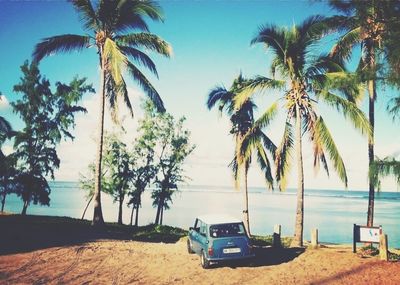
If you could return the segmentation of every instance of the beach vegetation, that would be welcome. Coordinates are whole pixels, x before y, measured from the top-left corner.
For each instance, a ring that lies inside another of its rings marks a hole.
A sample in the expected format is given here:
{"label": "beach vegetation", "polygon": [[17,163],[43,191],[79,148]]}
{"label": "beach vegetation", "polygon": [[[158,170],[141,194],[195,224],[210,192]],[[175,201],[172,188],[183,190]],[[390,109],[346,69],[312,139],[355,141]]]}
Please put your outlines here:
{"label": "beach vegetation", "polygon": [[155,220],[155,224],[163,225],[163,218],[164,210],[168,210],[174,194],[178,189],[178,184],[187,181],[188,177],[185,176],[183,166],[186,159],[193,151],[196,147],[190,141],[190,131],[184,127],[184,123],[186,119],[183,117],[176,119],[169,113],[160,113],[156,112],[155,106],[151,105],[152,109],[150,113],[154,122],[154,129],[156,140],[155,152],[157,172],[154,184],[155,188],[151,195],[153,202],[153,206],[157,208]]}
{"label": "beach vegetation", "polygon": [[218,86],[212,89],[209,93],[206,105],[209,110],[217,106],[221,115],[224,111],[230,119],[231,126],[230,133],[234,136],[235,142],[235,146],[234,157],[229,166],[231,167],[235,183],[235,188],[239,188],[241,180],[241,173],[244,173],[244,207],[243,211],[244,223],[248,234],[251,236],[248,201],[248,172],[254,155],[257,159],[258,164],[264,174],[266,184],[269,189],[273,189],[273,178],[271,172],[271,163],[266,153],[271,153],[273,159],[275,159],[276,147],[272,140],[261,130],[268,126],[270,116],[276,109],[256,121],[253,114],[256,106],[252,98],[248,98],[247,101],[242,104],[239,109],[235,109],[235,98],[246,83],[246,79],[240,74],[234,81],[229,90],[222,86]]}
{"label": "beach vegetation", "polygon": [[100,80],[99,103],[100,107],[99,122],[98,128],[99,132],[97,141],[98,145],[95,164],[96,178],[95,183],[93,225],[102,226],[104,222],[101,206],[101,173],[103,149],[103,139],[105,104],[107,98],[114,121],[118,121],[117,110],[118,102],[123,102],[133,116],[133,111],[128,92],[126,81],[123,76],[125,71],[139,85],[154,104],[158,111],[165,111],[163,102],[159,94],[150,82],[137,66],[142,66],[157,76],[156,66],[149,56],[142,49],[154,52],[167,57],[171,56],[171,48],[169,44],[156,35],[149,32],[149,28],[145,21],[145,17],[155,21],[162,21],[162,12],[160,7],[156,2],[145,0],[122,0],[108,1],[104,0],[93,2],[89,0],[71,0],[72,4],[79,15],[84,28],[87,34],[83,35],[69,34],[59,35],[46,38],[36,45],[33,54],[34,61],[39,62],[45,57],[57,53],[62,53],[81,50],[87,48],[95,48],[99,56]]}
{"label": "beach vegetation", "polygon": [[[360,81],[366,84],[368,97],[368,117],[371,127],[371,135],[368,139],[368,154],[369,168],[373,167],[375,156],[375,107],[378,96],[378,89],[387,83],[399,86],[399,80],[398,73],[400,64],[400,47],[398,43],[398,28],[400,27],[399,12],[399,4],[395,1],[380,0],[376,1],[368,1],[352,0],[348,1],[338,0],[332,0],[327,3],[340,14],[328,19],[332,24],[333,30],[339,31],[340,35],[339,39],[330,52],[330,57],[342,62],[348,62],[353,59],[353,51],[360,49],[361,51],[356,70],[357,76]],[[367,217],[367,224],[369,227],[373,226],[374,216],[374,211],[375,189],[378,184],[376,180],[370,174],[369,187],[369,193]]]}
{"label": "beach vegetation", "polygon": [[[344,162],[322,115],[318,114],[317,105],[323,103],[339,112],[364,134],[370,134],[370,126],[368,120],[355,103],[362,90],[354,75],[347,73],[341,65],[325,54],[315,56],[315,47],[326,33],[327,27],[322,16],[311,16],[298,25],[288,28],[269,24],[261,26],[251,42],[253,44],[263,44],[268,50],[272,52],[273,58],[270,65],[271,77],[257,76],[247,82],[243,89],[236,97],[236,108],[240,108],[252,95],[262,93],[272,98],[275,94],[279,94],[278,98],[266,111],[265,116],[271,113],[270,109],[275,108],[285,112],[286,117],[282,139],[275,154],[276,178],[281,190],[285,189],[288,175],[290,171],[292,158],[296,157],[298,177],[296,214],[293,246],[303,246],[304,206],[303,136],[307,134],[312,145],[314,159],[313,167],[318,170],[321,165],[329,176],[328,160],[330,160],[334,169],[346,188],[348,179]],[[275,116],[269,116],[270,121]]]}
{"label": "beach vegetation", "polygon": [[54,170],[58,168],[60,163],[56,148],[62,139],[75,139],[70,131],[74,126],[74,120],[76,113],[85,112],[85,108],[76,104],[86,92],[95,92],[91,86],[85,83],[86,79],[74,78],[68,85],[60,82],[56,82],[56,92],[51,91],[49,80],[41,75],[37,65],[26,61],[21,67],[23,75],[20,82],[14,86],[14,91],[22,95],[22,98],[11,103],[14,112],[19,115],[25,126],[20,130],[15,132],[14,141],[14,156],[17,161],[18,174],[15,178],[16,188],[16,193],[23,201],[22,213],[24,216],[30,203],[45,205],[49,205],[50,199],[50,188],[47,181],[47,176],[54,180]]}

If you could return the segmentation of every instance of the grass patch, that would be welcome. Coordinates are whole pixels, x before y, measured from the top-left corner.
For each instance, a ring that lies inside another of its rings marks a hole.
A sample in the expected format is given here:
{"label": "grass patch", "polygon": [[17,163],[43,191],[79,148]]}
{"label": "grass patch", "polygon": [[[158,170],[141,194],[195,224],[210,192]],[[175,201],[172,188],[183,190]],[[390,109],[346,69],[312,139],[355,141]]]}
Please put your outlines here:
{"label": "grass patch", "polygon": [[178,228],[167,226],[151,225],[138,227],[134,227],[126,225],[119,225],[115,223],[106,223],[104,227],[100,229],[92,227],[90,221],[70,218],[66,217],[42,216],[37,216],[29,215],[25,216],[17,215],[0,215],[0,227],[1,231],[0,238],[0,254],[6,254],[20,252],[24,252],[33,250],[58,246],[74,245],[102,239],[119,240],[133,240],[147,242],[157,242],[174,243],[187,234],[185,230]]}
{"label": "grass patch", "polygon": [[[273,239],[272,235],[262,236],[257,235],[253,235],[251,238],[252,244],[255,246],[272,246],[273,240]],[[283,247],[286,248],[290,247],[290,244],[293,238],[289,237],[281,237],[281,242]]]}

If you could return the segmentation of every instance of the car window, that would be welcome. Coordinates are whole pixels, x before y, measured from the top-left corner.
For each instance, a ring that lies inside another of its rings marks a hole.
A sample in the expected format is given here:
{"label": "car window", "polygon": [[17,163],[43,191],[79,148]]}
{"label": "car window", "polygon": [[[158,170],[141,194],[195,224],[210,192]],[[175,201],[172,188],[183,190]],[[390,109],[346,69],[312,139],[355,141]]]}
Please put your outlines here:
{"label": "car window", "polygon": [[200,232],[199,230],[200,234],[201,234],[205,236],[206,236],[206,224],[204,222],[200,221]]}
{"label": "car window", "polygon": [[224,224],[214,225],[210,226],[210,233],[211,237],[215,238],[222,237],[228,237],[245,235],[245,231],[244,227],[242,223],[230,223],[228,224]]}

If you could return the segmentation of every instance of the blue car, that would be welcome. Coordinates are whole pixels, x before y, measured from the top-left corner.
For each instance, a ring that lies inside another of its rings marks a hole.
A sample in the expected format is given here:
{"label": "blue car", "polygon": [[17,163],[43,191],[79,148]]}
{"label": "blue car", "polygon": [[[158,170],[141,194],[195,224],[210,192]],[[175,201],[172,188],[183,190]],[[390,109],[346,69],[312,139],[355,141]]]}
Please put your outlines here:
{"label": "blue car", "polygon": [[208,268],[213,263],[224,261],[250,258],[254,257],[250,240],[246,232],[243,222],[237,219],[225,216],[217,215],[203,215],[195,219],[194,227],[190,227],[187,243],[188,253],[197,253],[200,257],[202,268]]}

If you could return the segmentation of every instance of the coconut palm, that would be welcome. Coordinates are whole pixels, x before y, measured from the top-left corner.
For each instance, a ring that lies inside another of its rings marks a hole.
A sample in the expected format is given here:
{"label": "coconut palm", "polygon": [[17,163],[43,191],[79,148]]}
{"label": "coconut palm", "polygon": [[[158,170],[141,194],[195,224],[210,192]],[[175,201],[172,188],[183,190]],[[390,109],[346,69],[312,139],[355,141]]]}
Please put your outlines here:
{"label": "coconut palm", "polygon": [[[342,31],[343,33],[332,49],[331,56],[337,60],[342,61],[349,61],[352,57],[352,52],[357,47],[361,47],[361,55],[357,69],[359,76],[367,85],[369,107],[368,114],[372,132],[368,140],[368,151],[369,167],[374,163],[374,150],[375,104],[377,97],[377,86],[379,78],[379,74],[382,69],[383,64],[388,63],[396,69],[400,61],[398,59],[398,37],[394,41],[389,34],[389,30],[393,31],[398,30],[399,25],[398,10],[395,9],[396,1],[378,0],[373,1],[351,0],[330,0],[329,5],[343,15],[334,16],[333,27]],[[374,202],[375,190],[374,181],[369,180],[369,192],[367,222],[367,226],[373,226],[374,212]],[[393,12],[397,13],[396,17]]]}
{"label": "coconut palm", "polygon": [[254,109],[257,107],[251,99],[246,100],[239,109],[235,110],[235,97],[246,81],[241,74],[234,81],[229,91],[222,85],[211,90],[208,96],[207,104],[208,110],[218,105],[219,113],[225,111],[229,117],[231,122],[231,128],[230,133],[234,135],[236,144],[234,157],[230,165],[232,169],[236,188],[240,183],[240,173],[244,170],[244,208],[243,212],[246,229],[250,236],[250,227],[248,205],[248,193],[247,180],[248,172],[252,159],[252,153],[255,152],[260,168],[263,170],[268,188],[273,189],[273,181],[270,164],[266,150],[270,152],[275,160],[275,155],[276,147],[266,134],[262,131],[262,127],[268,126],[268,116],[264,116],[255,122],[254,117]]}
{"label": "coconut palm", "polygon": [[[284,96],[279,97],[265,113],[272,114],[279,109],[285,112],[286,118],[282,141],[277,149],[275,162],[276,168],[276,177],[281,190],[286,187],[287,176],[290,169],[292,153],[296,142],[295,152],[297,159],[298,178],[295,232],[292,246],[303,246],[304,206],[304,190],[303,153],[302,146],[304,133],[308,134],[313,147],[314,166],[317,170],[321,163],[329,176],[327,159],[331,160],[333,167],[346,187],[348,180],[344,163],[337,147],[322,116],[317,113],[317,105],[323,102],[339,111],[364,133],[369,133],[369,124],[362,111],[357,108],[356,104],[342,97],[355,98],[351,91],[360,91],[355,85],[342,92],[344,78],[348,84],[355,81],[343,71],[341,67],[325,56],[313,57],[313,48],[324,33],[323,17],[314,16],[307,19],[302,23],[291,28],[281,28],[275,25],[269,25],[261,26],[257,34],[251,42],[253,44],[263,43],[267,49],[272,51],[273,57],[271,65],[272,78],[259,76],[249,81],[236,98],[236,107],[239,108],[251,96],[256,93],[263,93],[267,90],[274,89]],[[283,79],[275,79],[275,72]],[[340,92],[335,94],[334,90]]]}
{"label": "coconut palm", "polygon": [[150,33],[144,18],[148,17],[153,20],[158,21],[162,20],[161,9],[155,2],[147,0],[101,0],[92,4],[90,0],[72,0],[71,2],[80,16],[84,28],[90,34],[84,35],[66,34],[46,38],[36,45],[33,55],[34,61],[40,61],[45,57],[60,52],[69,52],[75,50],[79,51],[85,48],[95,48],[99,56],[100,74],[100,96],[99,101],[100,105],[99,130],[96,166],[96,177],[95,184],[93,225],[100,225],[104,224],[101,207],[101,173],[105,103],[105,98],[107,97],[113,117],[116,121],[116,112],[117,100],[123,100],[133,116],[132,107],[128,95],[126,83],[121,71],[125,70],[141,87],[154,103],[160,112],[165,110],[160,96],[142,72],[137,67],[134,62],[150,70],[153,74],[157,75],[156,67],[154,63],[146,53],[139,49],[143,48],[160,54],[169,57],[172,49],[166,42],[157,36]]}

